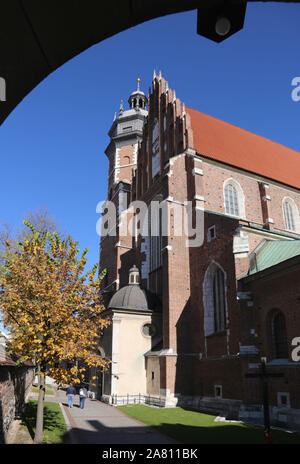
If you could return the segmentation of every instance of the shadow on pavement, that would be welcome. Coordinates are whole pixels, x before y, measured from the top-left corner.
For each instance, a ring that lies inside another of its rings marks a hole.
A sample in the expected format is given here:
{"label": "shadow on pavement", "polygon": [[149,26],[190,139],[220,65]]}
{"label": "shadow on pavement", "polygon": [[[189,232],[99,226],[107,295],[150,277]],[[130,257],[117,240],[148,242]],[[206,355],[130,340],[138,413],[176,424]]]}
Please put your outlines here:
{"label": "shadow on pavement", "polygon": [[[173,440],[178,444],[263,444],[267,442],[262,428],[244,424],[244,426],[236,425],[220,425],[207,427],[191,426],[180,424],[169,424],[163,423],[158,426],[147,427],[106,427],[97,420],[87,420],[90,430],[85,430],[78,428],[73,428],[71,432],[71,438],[67,433],[65,439],[65,443],[92,444],[165,444],[169,443]],[[300,435],[296,434],[290,434],[274,431],[272,443],[300,444]]]}
{"label": "shadow on pavement", "polygon": [[71,429],[71,431],[66,433],[64,440],[65,443],[76,444],[169,444],[173,442],[172,438],[164,436],[157,429],[157,431],[152,427],[143,426],[129,427],[107,427],[97,420],[87,420],[86,422],[89,430],[76,427]]}

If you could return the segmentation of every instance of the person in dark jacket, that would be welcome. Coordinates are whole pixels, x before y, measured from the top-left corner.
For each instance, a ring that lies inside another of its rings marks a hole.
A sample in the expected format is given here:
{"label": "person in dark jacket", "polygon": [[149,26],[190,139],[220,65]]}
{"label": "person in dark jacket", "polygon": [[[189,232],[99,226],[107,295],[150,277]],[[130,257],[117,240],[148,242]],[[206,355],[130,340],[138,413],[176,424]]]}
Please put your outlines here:
{"label": "person in dark jacket", "polygon": [[68,404],[69,408],[72,408],[74,403],[74,396],[76,393],[76,391],[72,383],[66,390],[66,394],[68,398]]}

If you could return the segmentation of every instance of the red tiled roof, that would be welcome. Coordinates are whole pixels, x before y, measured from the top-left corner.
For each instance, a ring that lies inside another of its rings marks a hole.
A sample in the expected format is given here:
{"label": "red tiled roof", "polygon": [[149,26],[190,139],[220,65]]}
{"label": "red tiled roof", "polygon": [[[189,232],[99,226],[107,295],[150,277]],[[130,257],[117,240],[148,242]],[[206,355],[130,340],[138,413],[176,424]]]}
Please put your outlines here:
{"label": "red tiled roof", "polygon": [[12,357],[6,354],[4,355],[4,359],[0,359],[0,367],[1,365],[8,366],[14,366],[16,365],[15,360],[12,359]]}
{"label": "red tiled roof", "polygon": [[[16,361],[21,357],[17,355],[11,356],[5,354],[5,359],[0,359],[0,366],[16,366]],[[28,360],[21,362],[20,366],[33,367],[34,365],[32,361]]]}
{"label": "red tiled roof", "polygon": [[186,108],[191,118],[191,125],[193,130],[194,146],[197,153],[233,166],[243,169],[300,189],[300,153],[275,142],[203,113],[190,108]]}

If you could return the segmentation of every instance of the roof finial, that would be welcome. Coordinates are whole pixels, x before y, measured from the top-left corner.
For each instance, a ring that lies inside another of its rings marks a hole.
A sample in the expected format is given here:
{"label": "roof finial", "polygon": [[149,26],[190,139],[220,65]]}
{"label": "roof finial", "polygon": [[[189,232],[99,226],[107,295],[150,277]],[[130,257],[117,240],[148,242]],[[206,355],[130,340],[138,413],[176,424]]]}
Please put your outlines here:
{"label": "roof finial", "polygon": [[176,93],[174,89],[173,94],[173,102],[177,101],[176,100]]}
{"label": "roof finial", "polygon": [[116,111],[114,114],[114,122],[116,119]]}
{"label": "roof finial", "polygon": [[169,89],[168,82],[167,80],[165,84],[165,89],[166,93],[167,93]]}
{"label": "roof finial", "polygon": [[182,116],[185,117],[186,113],[185,106],[184,102],[182,105]]}
{"label": "roof finial", "polygon": [[156,71],[154,68],[153,75],[153,81],[155,79],[156,75]]}
{"label": "roof finial", "polygon": [[138,76],[137,81],[137,90],[139,93],[140,89],[140,82],[141,80]]}
{"label": "roof finial", "polygon": [[120,114],[124,113],[123,112],[123,100],[121,100],[120,105],[119,115]]}
{"label": "roof finial", "polygon": [[159,79],[160,81],[162,77],[162,73],[160,69],[159,74]]}

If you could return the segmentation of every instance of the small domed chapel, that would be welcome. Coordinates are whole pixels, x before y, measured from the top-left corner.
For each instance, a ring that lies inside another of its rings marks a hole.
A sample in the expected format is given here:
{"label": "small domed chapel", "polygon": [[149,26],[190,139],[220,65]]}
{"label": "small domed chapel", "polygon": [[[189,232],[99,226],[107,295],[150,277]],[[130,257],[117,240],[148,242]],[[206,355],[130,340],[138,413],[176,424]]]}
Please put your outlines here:
{"label": "small domed chapel", "polygon": [[[300,429],[300,364],[297,356],[297,339],[300,335],[300,153],[284,146],[184,105],[162,76],[155,73],[147,96],[141,91],[139,78],[136,92],[130,93],[127,110],[122,102],[109,131],[110,142],[105,151],[108,161],[108,182],[107,199],[115,209],[116,225],[104,224],[100,245],[100,271],[107,271],[101,287],[107,317],[111,318],[112,324],[105,329],[101,344],[102,354],[111,359],[110,369],[101,376],[97,394],[102,401],[117,404],[125,397],[148,398],[164,406],[186,406],[237,419],[263,421],[261,363],[263,358],[268,372],[282,374],[269,379],[268,388],[272,423]],[[198,242],[177,231],[176,215],[188,205]],[[138,202],[146,204],[150,211],[145,225],[140,225]],[[168,234],[162,225],[165,213],[169,219]],[[122,227],[124,221],[132,223],[132,234]],[[158,204],[158,214],[152,216],[150,205]]]}

